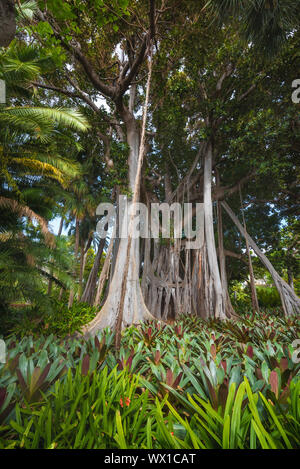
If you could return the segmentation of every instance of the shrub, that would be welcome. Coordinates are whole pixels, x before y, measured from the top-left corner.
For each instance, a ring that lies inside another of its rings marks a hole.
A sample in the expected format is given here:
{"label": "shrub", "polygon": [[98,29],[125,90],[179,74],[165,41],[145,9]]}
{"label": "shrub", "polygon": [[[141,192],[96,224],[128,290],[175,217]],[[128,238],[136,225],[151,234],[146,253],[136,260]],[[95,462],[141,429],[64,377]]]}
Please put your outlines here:
{"label": "shrub", "polygon": [[19,312],[18,316],[14,315],[11,319],[8,328],[10,334],[14,334],[19,337],[23,337],[29,335],[38,336],[42,334],[47,335],[53,334],[62,337],[73,334],[76,332],[80,332],[81,328],[94,318],[98,308],[96,308],[84,303],[74,303],[71,309],[69,309],[66,303],[56,301],[52,299],[53,305],[52,310],[43,314],[35,309],[26,309]]}
{"label": "shrub", "polygon": [[266,287],[258,286],[260,287],[256,287],[258,300],[260,306],[269,308],[280,307],[281,305],[280,295],[275,287]]}

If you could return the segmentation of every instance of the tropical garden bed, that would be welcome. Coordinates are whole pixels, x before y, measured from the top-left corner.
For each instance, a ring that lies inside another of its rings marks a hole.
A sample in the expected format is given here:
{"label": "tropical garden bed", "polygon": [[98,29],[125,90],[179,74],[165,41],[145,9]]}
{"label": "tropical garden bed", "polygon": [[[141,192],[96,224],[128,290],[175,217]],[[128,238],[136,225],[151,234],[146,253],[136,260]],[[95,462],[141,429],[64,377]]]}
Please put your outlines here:
{"label": "tropical garden bed", "polygon": [[194,317],[184,317],[171,324],[143,323],[137,327],[133,326],[123,331],[120,351],[116,351],[114,345],[114,333],[108,330],[90,340],[63,338],[47,335],[18,337],[13,334],[7,341],[7,363],[0,365],[0,448],[117,448],[121,449],[232,448],[300,448],[300,364],[294,361],[295,351],[291,344],[299,335],[300,325],[299,318],[284,319],[279,311],[265,311],[259,317],[246,312],[238,322],[202,321]]}

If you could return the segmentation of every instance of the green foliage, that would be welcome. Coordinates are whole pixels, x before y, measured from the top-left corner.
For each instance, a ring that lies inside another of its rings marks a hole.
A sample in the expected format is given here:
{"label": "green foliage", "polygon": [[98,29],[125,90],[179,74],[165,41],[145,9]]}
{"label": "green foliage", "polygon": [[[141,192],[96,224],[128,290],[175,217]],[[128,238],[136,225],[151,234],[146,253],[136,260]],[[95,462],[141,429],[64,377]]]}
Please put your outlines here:
{"label": "green foliage", "polygon": [[238,322],[216,322],[206,323],[194,317],[181,319],[173,325],[161,325],[157,328],[155,323],[147,323],[124,330],[120,350],[116,351],[113,345],[114,334],[107,329],[100,335],[87,341],[77,338],[61,340],[52,336],[24,336],[21,340],[14,336],[7,340],[7,363],[0,366],[0,448],[143,448],[153,449],[182,448],[299,448],[300,403],[300,365],[293,362],[291,342],[300,334],[299,318],[285,320],[280,314],[268,312],[260,316],[247,314]]}
{"label": "green foliage", "polygon": [[[28,89],[30,82],[37,78],[42,69],[45,70],[53,64],[50,57],[40,52],[39,48],[21,42],[14,42],[8,50],[0,50],[0,77],[5,80],[7,89],[7,98],[10,102],[9,106],[1,106],[0,111],[1,128],[0,133],[0,268],[1,275],[0,292],[1,313],[7,313],[11,304],[21,303],[33,306],[38,303],[40,310],[51,309],[51,302],[45,294],[46,281],[50,279],[65,288],[71,283],[68,274],[70,267],[70,258],[66,256],[66,249],[49,231],[47,223],[55,211],[57,183],[64,187],[69,186],[70,179],[80,175],[80,165],[74,160],[74,154],[78,149],[78,145],[70,140],[76,138],[74,131],[86,131],[88,127],[87,119],[78,110],[55,107],[25,105],[24,101],[30,97],[34,99],[34,93]],[[58,146],[65,145],[69,143],[68,154],[63,150],[58,152]],[[40,225],[38,230],[35,225],[36,221]]]}
{"label": "green foliage", "polygon": [[260,52],[264,52],[269,57],[274,55],[286,40],[288,35],[288,31],[297,26],[297,19],[299,16],[299,3],[292,0],[285,0],[278,2],[263,1],[261,0],[245,1],[241,2],[237,0],[207,0],[206,7],[210,12],[212,17],[221,24],[225,21],[227,21],[233,17],[238,17],[239,19],[241,33],[248,42],[253,42]]}
{"label": "green foliage", "polygon": [[[249,286],[244,286],[241,282],[233,281],[230,287],[230,295],[232,303],[237,309],[249,309],[251,302],[251,292]],[[257,296],[260,308],[275,308],[281,306],[281,301],[280,296],[276,288],[272,286],[264,286],[258,285],[256,288]]]}
{"label": "green foliage", "polygon": [[280,307],[281,305],[280,295],[275,287],[258,287],[256,288],[257,292],[257,296],[259,303],[260,306],[269,308],[276,307]]}
{"label": "green foliage", "polygon": [[36,133],[37,138],[44,142],[49,140],[49,133],[53,132],[54,123],[60,124],[82,131],[86,130],[88,125],[86,120],[78,111],[69,109],[57,109],[37,107],[14,107],[1,109],[0,116],[0,121],[7,126],[12,126],[16,130],[22,130],[23,132]]}
{"label": "green foliage", "polygon": [[251,303],[251,299],[249,293],[241,282],[237,281],[233,281],[230,286],[230,297],[233,305],[235,305],[239,308],[243,306],[249,306]]}
{"label": "green foliage", "polygon": [[72,307],[68,308],[66,303],[57,301],[52,299],[48,308],[42,315],[39,307],[31,308],[20,311],[18,317],[14,315],[6,326],[10,334],[14,334],[21,338],[30,335],[36,336],[43,335],[55,335],[60,337],[64,337],[81,331],[81,328],[93,319],[98,309],[82,303],[74,303]]}

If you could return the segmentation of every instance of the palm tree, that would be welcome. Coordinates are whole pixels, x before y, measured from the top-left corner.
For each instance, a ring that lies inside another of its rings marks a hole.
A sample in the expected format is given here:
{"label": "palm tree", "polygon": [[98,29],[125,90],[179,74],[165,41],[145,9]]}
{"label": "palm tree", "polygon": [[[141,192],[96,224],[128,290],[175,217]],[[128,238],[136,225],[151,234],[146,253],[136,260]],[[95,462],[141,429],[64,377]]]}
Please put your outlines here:
{"label": "palm tree", "polygon": [[[76,149],[65,129],[83,132],[89,127],[86,120],[77,110],[45,107],[35,107],[21,104],[33,92],[28,90],[27,82],[39,72],[38,61],[33,48],[13,47],[0,56],[0,77],[6,81],[8,94],[12,105],[0,107],[0,210],[1,214],[0,237],[1,300],[5,301],[20,298],[42,298],[44,285],[43,278],[51,279],[60,285],[64,285],[60,279],[64,279],[66,284],[70,283],[64,272],[68,270],[69,263],[66,258],[62,260],[62,251],[53,248],[55,244],[54,237],[48,230],[48,220],[52,218],[56,203],[53,195],[58,183],[66,188],[71,179],[78,175],[80,167],[77,162],[59,153],[57,145],[63,142]],[[33,222],[38,222],[39,230],[34,226]],[[7,289],[10,285],[9,295]]]}
{"label": "palm tree", "polygon": [[221,23],[234,19],[238,21],[242,35],[248,43],[252,43],[258,50],[261,55],[262,51],[266,56],[271,56],[276,53],[285,41],[292,30],[298,27],[300,11],[300,5],[298,1],[292,0],[246,0],[242,1],[238,0],[209,0],[203,8],[209,10],[214,20]]}
{"label": "palm tree", "polygon": [[[80,282],[79,296],[81,292],[81,286],[83,275],[83,259],[85,246],[85,242],[90,235],[91,229],[84,230],[88,217],[93,217],[97,206],[97,201],[94,197],[85,181],[81,179],[80,181],[75,179],[71,186],[72,193],[65,199],[65,210],[69,213],[71,220],[75,220],[75,233],[74,256],[74,264],[73,277],[76,278],[76,266],[78,259],[80,244],[81,246],[81,255],[82,253],[81,266],[79,277]],[[73,304],[75,292],[73,287],[71,288],[69,298],[68,307],[70,308]],[[80,241],[80,234],[81,236],[81,244]]]}

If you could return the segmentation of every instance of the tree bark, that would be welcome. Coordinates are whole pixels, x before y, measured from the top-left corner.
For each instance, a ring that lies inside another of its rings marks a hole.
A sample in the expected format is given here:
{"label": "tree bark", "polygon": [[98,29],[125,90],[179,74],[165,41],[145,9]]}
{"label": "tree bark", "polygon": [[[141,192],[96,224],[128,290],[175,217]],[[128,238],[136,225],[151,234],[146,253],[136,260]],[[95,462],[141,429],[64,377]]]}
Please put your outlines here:
{"label": "tree bark", "polygon": [[218,247],[221,281],[224,295],[226,299],[226,314],[228,318],[235,314],[234,309],[231,302],[228,290],[227,274],[226,269],[226,258],[224,248],[223,226],[222,215],[222,210],[221,205],[219,200],[217,203],[218,233]]}
{"label": "tree bark", "polygon": [[85,257],[85,246],[84,239],[82,239],[80,245],[80,262],[79,279],[79,283],[77,297],[78,301],[79,301],[81,296],[82,290],[83,275],[84,271]]}
{"label": "tree bark", "polygon": [[111,258],[115,239],[114,241],[113,236],[110,241],[104,264],[99,278],[98,283],[96,294],[94,302],[94,306],[99,306],[102,292],[103,292],[104,284],[106,279],[108,279],[108,276],[112,269],[112,265]]}
{"label": "tree bark", "polygon": [[273,279],[280,296],[285,316],[289,316],[300,313],[300,300],[293,290],[279,275],[274,268],[271,263],[259,248],[243,227],[226,202],[222,202],[222,205],[228,214],[243,236],[248,238],[249,243],[256,254],[270,273]]}
{"label": "tree bark", "polygon": [[226,318],[226,301],[222,286],[219,268],[218,264],[214,233],[212,201],[212,145],[209,141],[204,158],[204,213],[205,237],[205,241],[209,272],[205,287],[206,289],[206,294],[212,297],[208,299],[209,309],[209,316],[211,316],[221,320]]}
{"label": "tree bark", "polygon": [[294,285],[293,272],[290,266],[288,266],[287,271],[288,279],[288,283],[290,287],[294,290]]}
{"label": "tree bark", "polygon": [[[119,285],[127,271],[125,290],[125,294],[123,300],[123,312],[121,324],[122,328],[146,319],[154,319],[145,304],[140,285],[139,276],[139,268],[140,264],[139,255],[139,248],[140,242],[139,238],[132,239],[129,254],[129,260],[127,257],[129,238],[121,238],[115,264],[113,277],[109,287],[109,292],[105,303],[93,321],[86,326],[83,332],[86,337],[95,335],[97,331],[106,327],[115,328],[117,323],[122,294],[122,290]],[[135,189],[135,177],[137,173],[139,156],[140,142],[139,130],[133,114],[128,110],[124,114],[124,121],[126,126],[127,136],[127,142],[129,146],[129,187],[134,194]],[[130,214],[130,202],[127,207]],[[122,223],[127,223],[127,219],[123,219]],[[127,260],[128,264],[126,269]]]}
{"label": "tree bark", "polygon": [[88,303],[92,306],[95,293],[96,286],[98,273],[99,271],[101,259],[106,239],[102,238],[99,243],[97,253],[95,257],[94,263],[89,275],[85,288],[80,301]]}
{"label": "tree bark", "polygon": [[[79,220],[80,219],[76,218],[75,231],[75,242],[74,257],[75,263],[73,275],[73,279],[75,280],[76,276],[76,268],[78,255],[79,247]],[[74,298],[74,289],[72,286],[69,295],[68,308],[71,308],[73,304]]]}
{"label": "tree bark", "polygon": [[[64,218],[62,216],[61,218],[59,228],[57,235],[58,239],[61,236],[63,225]],[[53,280],[51,279],[49,279],[48,285],[48,289],[47,294],[50,295],[52,291]],[[50,273],[53,274],[53,271]]]}
{"label": "tree bark", "polygon": [[[255,280],[252,262],[250,249],[249,246],[248,238],[246,235],[245,239],[246,245],[246,251],[248,258],[248,263],[250,280],[251,296],[252,309],[255,314],[255,312],[259,313],[259,306],[258,301],[255,284]],[[245,232],[247,232],[246,224],[242,199],[241,187],[239,188],[242,216],[243,220],[243,224]]]}

